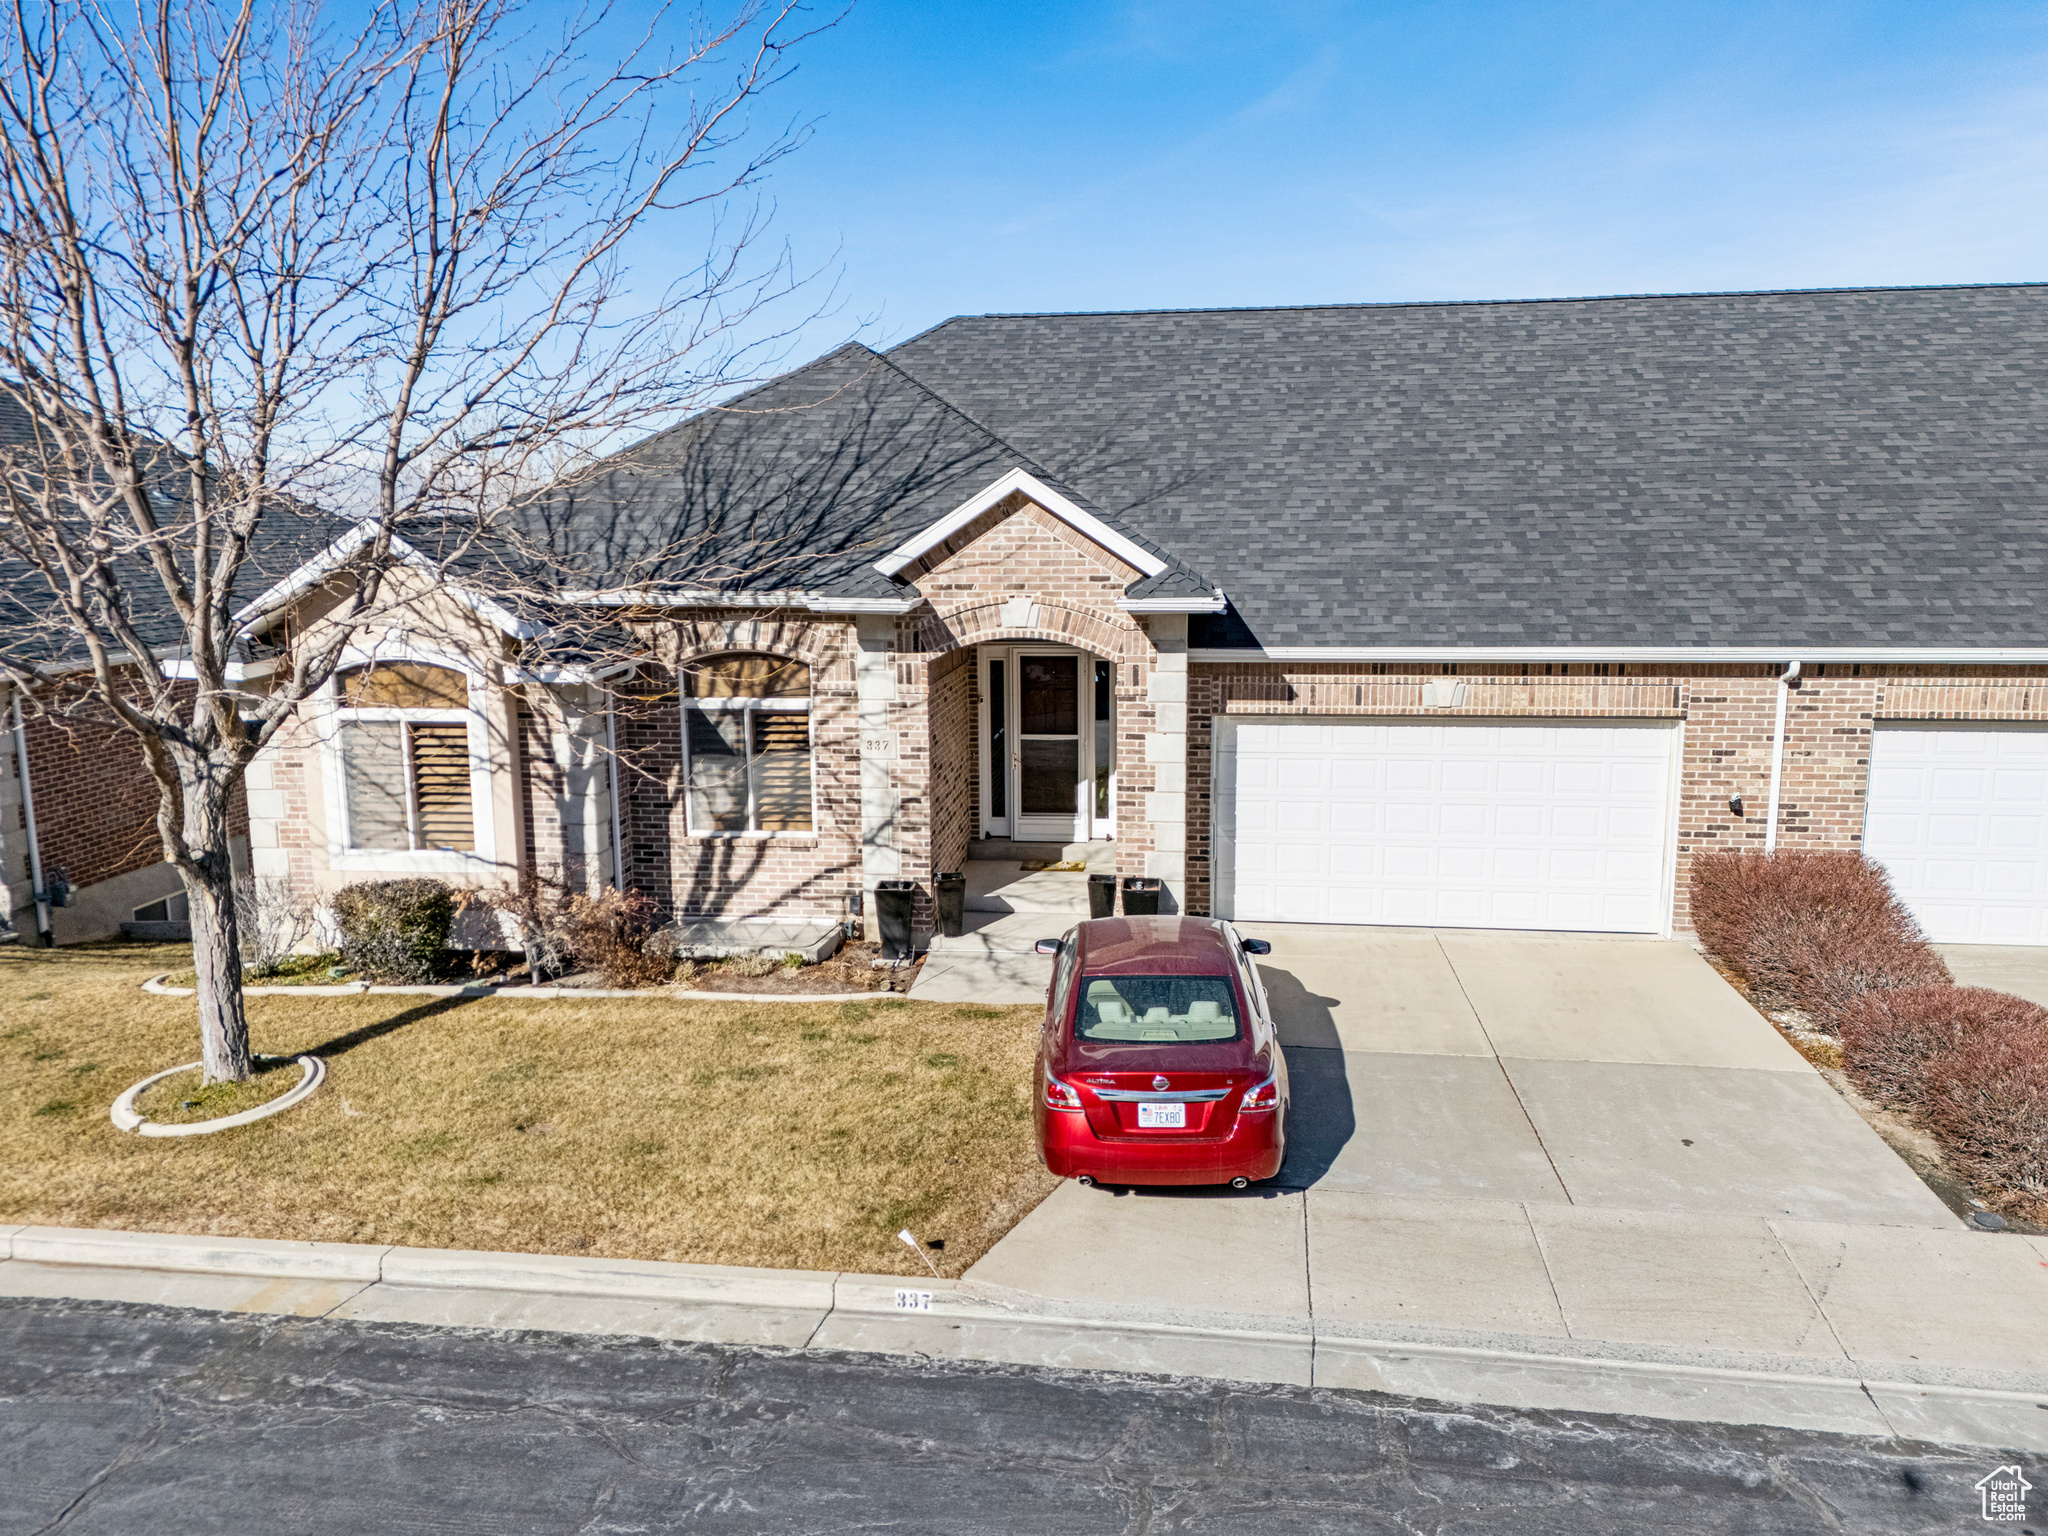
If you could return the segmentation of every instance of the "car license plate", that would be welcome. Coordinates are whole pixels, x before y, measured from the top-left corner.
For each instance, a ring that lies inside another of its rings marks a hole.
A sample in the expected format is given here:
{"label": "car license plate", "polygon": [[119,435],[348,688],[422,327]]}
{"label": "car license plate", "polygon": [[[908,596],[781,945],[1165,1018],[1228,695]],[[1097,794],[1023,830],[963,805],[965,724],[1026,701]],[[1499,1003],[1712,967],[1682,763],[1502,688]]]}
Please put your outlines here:
{"label": "car license plate", "polygon": [[1186,1128],[1186,1106],[1182,1103],[1151,1103],[1141,1102],[1138,1107],[1139,1128],[1174,1129]]}

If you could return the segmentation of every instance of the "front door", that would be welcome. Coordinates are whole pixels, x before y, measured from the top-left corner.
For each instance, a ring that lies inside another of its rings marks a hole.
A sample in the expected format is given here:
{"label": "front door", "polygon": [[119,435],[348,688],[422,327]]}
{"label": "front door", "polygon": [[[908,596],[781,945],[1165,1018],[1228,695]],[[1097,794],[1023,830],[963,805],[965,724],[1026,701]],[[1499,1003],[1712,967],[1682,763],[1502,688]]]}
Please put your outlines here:
{"label": "front door", "polygon": [[1111,836],[1111,729],[1104,703],[1110,696],[1110,665],[1074,651],[1021,647],[983,648],[983,832],[1024,841],[1077,842]]}
{"label": "front door", "polygon": [[1075,654],[1020,650],[1016,654],[1018,723],[1017,742],[1018,840],[1067,842],[1087,840],[1083,788],[1088,778],[1083,761],[1084,744],[1081,726],[1081,658]]}

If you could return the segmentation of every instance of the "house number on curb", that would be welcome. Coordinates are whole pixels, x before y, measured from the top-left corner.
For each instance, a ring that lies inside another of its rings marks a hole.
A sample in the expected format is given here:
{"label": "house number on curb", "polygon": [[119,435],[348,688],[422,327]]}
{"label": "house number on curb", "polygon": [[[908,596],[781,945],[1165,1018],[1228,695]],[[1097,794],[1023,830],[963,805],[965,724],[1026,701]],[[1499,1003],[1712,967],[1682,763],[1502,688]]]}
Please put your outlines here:
{"label": "house number on curb", "polygon": [[933,1292],[926,1290],[895,1289],[895,1310],[904,1311],[928,1312],[932,1310]]}

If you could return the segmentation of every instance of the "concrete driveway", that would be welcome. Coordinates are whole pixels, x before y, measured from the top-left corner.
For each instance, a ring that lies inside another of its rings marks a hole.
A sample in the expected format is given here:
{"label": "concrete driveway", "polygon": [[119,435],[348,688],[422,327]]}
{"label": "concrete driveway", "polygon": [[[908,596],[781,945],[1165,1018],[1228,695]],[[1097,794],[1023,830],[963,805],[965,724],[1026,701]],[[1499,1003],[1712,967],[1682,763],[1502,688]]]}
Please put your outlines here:
{"label": "concrete driveway", "polygon": [[1547,1202],[1646,1210],[1950,1226],[1954,1217],[1827,1083],[1686,944],[1648,939],[1489,932],[1277,926],[1255,930],[1275,946],[1261,968],[1288,1055],[1297,1107],[1282,1184],[1388,1195]]}
{"label": "concrete driveway", "polygon": [[2048,946],[1943,945],[1935,946],[1948,965],[1957,985],[1987,988],[2016,995],[2048,1008]]}
{"label": "concrete driveway", "polygon": [[[1784,1039],[1684,944],[1642,939],[1490,932],[1248,926],[1275,947],[1260,965],[1288,1057],[1293,1092],[1288,1163],[1272,1184],[1249,1191],[1110,1191],[1063,1184],[969,1271],[970,1281],[1084,1302],[1264,1316],[1281,1331],[1314,1319],[1319,1381],[1330,1332],[1458,1342],[1480,1332],[1520,1350],[1594,1339],[1599,1349],[1708,1350],[1735,1364],[1768,1356],[1824,1375],[1842,1370],[1858,1315],[1823,1316],[1822,1301],[1872,1293],[1875,1313],[1929,1310],[1917,1290],[1886,1290],[1886,1266],[1915,1243],[1957,1246],[1967,1262],[2011,1261],[2027,1315],[2048,1318],[2048,1287],[2020,1248],[1983,1247]],[[1227,1256],[1227,1262],[1161,1265],[1169,1254]]]}

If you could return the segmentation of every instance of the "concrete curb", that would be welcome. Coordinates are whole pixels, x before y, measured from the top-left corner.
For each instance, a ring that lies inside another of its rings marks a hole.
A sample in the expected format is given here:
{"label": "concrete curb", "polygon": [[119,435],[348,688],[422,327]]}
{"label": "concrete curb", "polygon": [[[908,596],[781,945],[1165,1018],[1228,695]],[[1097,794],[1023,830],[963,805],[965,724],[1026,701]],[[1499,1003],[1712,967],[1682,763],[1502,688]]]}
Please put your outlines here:
{"label": "concrete curb", "polygon": [[379,1277],[385,1246],[234,1238],[107,1230],[25,1226],[8,1230],[6,1257],[13,1260],[65,1265],[136,1268],[259,1278],[375,1282]]}
{"label": "concrete curb", "polygon": [[[341,983],[333,985],[282,986],[244,986],[244,996],[336,997],[370,995],[420,996],[442,998],[503,998],[513,1000],[632,999],[675,1002],[770,1002],[810,1004],[896,999],[913,1001],[906,994],[883,991],[811,994],[608,989],[543,986],[453,985],[376,985],[365,983]],[[144,980],[140,990],[153,995],[182,998],[196,996],[196,989],[164,985],[168,972]]]}
{"label": "concrete curb", "polygon": [[150,1138],[169,1138],[205,1135],[257,1122],[288,1110],[310,1097],[323,1082],[327,1071],[323,1060],[305,1054],[295,1058],[303,1074],[298,1084],[273,1100],[241,1112],[203,1121],[184,1123],[151,1122],[133,1107],[140,1094],[159,1081],[202,1066],[201,1062],[188,1063],[147,1077],[123,1092],[110,1107],[110,1119],[117,1129]]}
{"label": "concrete curb", "polygon": [[420,1324],[623,1335],[1373,1391],[1446,1402],[1738,1423],[2048,1451],[2048,1391],[2016,1392],[2007,1385],[1931,1385],[1893,1380],[1855,1364],[1846,1375],[1817,1375],[1789,1356],[1784,1370],[1535,1351],[1487,1343],[1421,1342],[1332,1332],[1306,1317],[1183,1313],[1069,1303],[969,1281],[560,1256],[22,1226],[0,1228],[0,1295],[73,1296],[191,1307]]}

